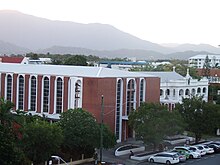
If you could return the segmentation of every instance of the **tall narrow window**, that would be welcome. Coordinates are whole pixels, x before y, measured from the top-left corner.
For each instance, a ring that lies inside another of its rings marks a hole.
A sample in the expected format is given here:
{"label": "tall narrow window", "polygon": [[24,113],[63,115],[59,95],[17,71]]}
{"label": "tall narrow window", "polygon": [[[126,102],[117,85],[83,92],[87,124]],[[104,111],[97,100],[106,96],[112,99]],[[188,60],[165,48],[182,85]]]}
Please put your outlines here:
{"label": "tall narrow window", "polygon": [[134,109],[134,105],[135,93],[135,85],[134,80],[130,79],[132,80],[129,80],[127,87],[127,117],[131,111],[132,110]]}
{"label": "tall narrow window", "polygon": [[43,90],[43,112],[48,113],[49,111],[49,78],[47,77],[45,77],[43,83],[44,81]]}
{"label": "tall narrow window", "polygon": [[197,93],[200,94],[201,92],[201,88],[197,88]]}
{"label": "tall narrow window", "polygon": [[37,88],[36,83],[36,78],[37,77],[33,76],[31,78],[31,84],[30,88],[31,86],[30,91],[30,110],[32,111],[36,111],[36,100],[37,94],[36,96],[37,92],[36,88],[37,90],[36,86]]}
{"label": "tall narrow window", "polygon": [[56,113],[60,114],[62,111],[62,107],[63,105],[62,102],[63,104],[62,100],[63,86],[63,82],[61,78],[60,77],[57,79],[56,94]]}
{"label": "tall narrow window", "polygon": [[6,98],[7,100],[12,101],[12,76],[11,75],[7,75],[7,89]]}
{"label": "tall narrow window", "polygon": [[79,104],[81,92],[81,82],[79,79],[75,84],[75,95],[74,106],[75,108],[79,108]]}
{"label": "tall narrow window", "polygon": [[187,96],[191,95],[190,94],[190,93],[189,89],[186,89],[185,94]]}
{"label": "tall narrow window", "polygon": [[144,79],[141,79],[140,84],[140,103],[144,102],[144,91],[145,93],[144,88]]}
{"label": "tall narrow window", "polygon": [[19,81],[18,84],[19,82],[18,89],[18,109],[23,110],[24,110],[24,78],[21,74],[19,77]]}
{"label": "tall narrow window", "polygon": [[117,94],[116,99],[117,99],[116,102],[116,125],[115,132],[117,140],[120,140],[120,136],[121,122],[120,120],[121,118],[122,102],[122,97],[121,99],[122,95],[122,80],[118,80],[117,85],[117,91],[116,96]]}

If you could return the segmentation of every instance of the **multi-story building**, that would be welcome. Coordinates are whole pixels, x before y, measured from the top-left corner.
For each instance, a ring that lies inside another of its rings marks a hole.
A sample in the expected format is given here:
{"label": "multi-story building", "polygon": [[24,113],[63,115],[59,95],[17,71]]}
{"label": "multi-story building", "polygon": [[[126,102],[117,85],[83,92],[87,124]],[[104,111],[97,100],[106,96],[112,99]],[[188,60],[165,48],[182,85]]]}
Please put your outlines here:
{"label": "multi-story building", "polygon": [[128,116],[131,110],[137,109],[141,102],[154,102],[159,103],[160,99],[160,80],[157,76],[149,75],[140,72],[134,73],[126,71],[116,70],[107,68],[97,67],[67,66],[55,65],[36,65],[14,64],[1,63],[0,66],[0,95],[6,99],[12,101],[15,105],[14,110],[20,109],[32,114],[43,115],[52,120],[57,120],[62,112],[64,112],[71,108],[82,108],[88,111],[94,115],[99,123],[100,121],[102,105],[101,107],[102,95],[104,98],[104,123],[108,124],[117,137],[118,142],[125,140],[129,137],[133,137],[133,130],[128,125]]}
{"label": "multi-story building", "polygon": [[143,67],[148,63],[145,61],[100,61],[98,65],[99,67],[103,67],[115,69],[124,70],[128,71],[133,68],[138,67]]}
{"label": "multi-story building", "polygon": [[143,72],[149,75],[153,75],[159,77],[160,77],[160,100],[161,104],[166,105],[167,105],[171,111],[174,107],[175,109],[175,104],[180,103],[182,103],[182,98],[189,98],[193,96],[193,95],[198,96],[203,96],[203,100],[208,102],[208,79],[204,78],[200,80],[196,79],[192,79],[192,78],[189,74],[189,70],[187,70],[187,75],[184,77],[179,74],[175,72],[175,68],[172,72]]}
{"label": "multi-story building", "polygon": [[208,56],[209,62],[210,67],[216,67],[220,66],[220,55],[205,55],[204,54],[202,55],[197,55],[189,58],[188,61],[190,67],[201,68],[203,68],[205,61],[207,57]]}

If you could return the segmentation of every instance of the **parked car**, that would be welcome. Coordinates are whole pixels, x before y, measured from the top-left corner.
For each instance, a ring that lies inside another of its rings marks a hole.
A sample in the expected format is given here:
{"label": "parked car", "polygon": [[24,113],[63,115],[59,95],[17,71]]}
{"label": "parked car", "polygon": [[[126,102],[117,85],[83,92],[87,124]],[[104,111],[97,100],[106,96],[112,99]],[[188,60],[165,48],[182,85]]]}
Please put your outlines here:
{"label": "parked car", "polygon": [[198,148],[203,148],[203,150],[207,153],[205,154],[210,154],[214,153],[214,149],[209,147],[206,145],[200,144],[202,145],[198,145],[197,144]]}
{"label": "parked car", "polygon": [[188,151],[189,153],[189,157],[190,159],[197,158],[201,158],[201,154],[200,153],[189,150],[189,148],[184,146],[178,146],[173,149],[179,150]]}
{"label": "parked car", "polygon": [[188,158],[189,160],[190,154],[190,152],[188,151],[183,150],[179,149],[175,149],[170,152],[176,152],[180,153],[180,154],[185,156],[187,160]]}
{"label": "parked car", "polygon": [[206,154],[205,150],[202,150],[204,149],[197,146],[189,146],[189,148],[188,146],[189,150],[200,153],[201,156],[207,155]]}
{"label": "parked car", "polygon": [[185,162],[186,160],[186,156],[183,154],[182,154],[176,150],[173,150],[169,152],[176,153],[177,153],[177,154],[179,158],[180,163],[181,162]]}
{"label": "parked car", "polygon": [[154,162],[158,163],[162,163],[170,165],[168,164],[174,164],[179,163],[179,155],[178,157],[177,153],[166,152],[162,152],[162,153],[155,154],[155,155],[149,157],[151,158],[147,159],[152,163]]}
{"label": "parked car", "polygon": [[216,141],[213,141],[208,144],[214,144],[219,146],[220,148],[220,142]]}
{"label": "parked car", "polygon": [[220,151],[220,146],[219,146],[215,144],[207,144],[208,147],[213,148],[213,149],[215,153],[219,153]]}

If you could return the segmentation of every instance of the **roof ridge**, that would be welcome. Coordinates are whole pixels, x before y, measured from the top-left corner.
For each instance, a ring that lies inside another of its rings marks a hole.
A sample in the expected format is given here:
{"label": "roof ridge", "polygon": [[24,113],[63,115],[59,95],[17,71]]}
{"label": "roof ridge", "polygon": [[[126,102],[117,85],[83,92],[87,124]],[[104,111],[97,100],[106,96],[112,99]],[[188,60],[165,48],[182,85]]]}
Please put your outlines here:
{"label": "roof ridge", "polygon": [[104,67],[100,67],[97,74],[96,73],[96,77],[99,77],[101,72],[103,68]]}

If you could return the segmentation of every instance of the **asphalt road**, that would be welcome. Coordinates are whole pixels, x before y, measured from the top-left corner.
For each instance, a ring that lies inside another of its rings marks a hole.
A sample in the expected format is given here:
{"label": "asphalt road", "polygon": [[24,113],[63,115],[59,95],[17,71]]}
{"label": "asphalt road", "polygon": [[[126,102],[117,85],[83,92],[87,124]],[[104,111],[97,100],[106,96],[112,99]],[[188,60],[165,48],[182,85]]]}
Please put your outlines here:
{"label": "asphalt road", "polygon": [[[178,163],[181,165],[219,165],[220,163],[220,154],[213,154],[209,155],[206,155],[200,159],[193,159],[187,160],[187,161],[183,163]],[[137,165],[162,165],[157,163],[143,162],[139,162],[141,163],[137,163]]]}

